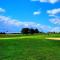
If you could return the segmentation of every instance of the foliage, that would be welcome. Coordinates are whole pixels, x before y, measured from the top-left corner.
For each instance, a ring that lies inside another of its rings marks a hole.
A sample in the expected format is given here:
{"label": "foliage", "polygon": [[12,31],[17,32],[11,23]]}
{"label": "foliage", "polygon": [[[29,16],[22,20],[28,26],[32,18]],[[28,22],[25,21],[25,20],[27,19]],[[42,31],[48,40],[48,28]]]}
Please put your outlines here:
{"label": "foliage", "polygon": [[35,30],[31,28],[30,30],[30,34],[34,34],[35,32]]}
{"label": "foliage", "polygon": [[26,34],[30,34],[39,33],[39,30],[38,29],[28,28],[22,28],[21,33]]}
{"label": "foliage", "polygon": [[0,32],[0,34],[7,34],[4,32]]}
{"label": "foliage", "polygon": [[37,29],[35,29],[35,33],[39,33],[39,30]]}
{"label": "foliage", "polygon": [[28,34],[30,29],[28,28],[22,28],[21,33],[24,34]]}

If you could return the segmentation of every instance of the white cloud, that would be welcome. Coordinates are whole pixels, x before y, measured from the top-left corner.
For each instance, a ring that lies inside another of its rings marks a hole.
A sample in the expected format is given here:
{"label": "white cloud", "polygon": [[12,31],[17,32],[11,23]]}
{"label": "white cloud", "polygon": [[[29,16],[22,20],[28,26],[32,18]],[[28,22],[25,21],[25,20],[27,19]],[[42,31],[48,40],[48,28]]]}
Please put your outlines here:
{"label": "white cloud", "polygon": [[60,25],[60,18],[53,18],[49,20],[51,23],[55,24]]}
{"label": "white cloud", "polygon": [[48,0],[40,0],[40,2],[48,2]]}
{"label": "white cloud", "polygon": [[55,3],[60,1],[58,0],[48,0],[47,2],[54,4]]}
{"label": "white cloud", "polygon": [[29,27],[36,27],[37,24],[34,22],[23,22],[19,20],[10,18],[11,17],[1,16],[0,17],[0,22],[3,22],[4,24],[13,26],[14,25],[20,27],[18,26]]}
{"label": "white cloud", "polygon": [[4,13],[5,11],[5,9],[1,8],[0,9],[0,13]]}
{"label": "white cloud", "polygon": [[50,26],[39,24],[37,24],[37,28],[41,31],[46,32],[60,32],[60,27],[58,26]]}
{"label": "white cloud", "polygon": [[46,12],[50,15],[48,16],[55,16],[56,14],[60,14],[60,8],[58,8],[56,9],[49,10]]}
{"label": "white cloud", "polygon": [[18,21],[18,20],[10,18],[11,17],[1,16],[0,17],[0,21],[1,21],[6,24],[9,25],[14,25],[18,26],[22,23]]}
{"label": "white cloud", "polygon": [[40,24],[36,24],[36,26],[35,27],[39,29],[41,31],[46,32],[50,30],[52,28],[49,26]]}
{"label": "white cloud", "polygon": [[[32,28],[36,28],[40,30],[41,31],[47,32],[48,31],[52,32],[53,30],[55,32],[60,31],[59,28],[60,30],[60,28],[56,27],[52,27],[45,25],[40,24],[33,22],[23,22],[19,20],[10,18],[11,17],[1,16],[0,17],[0,23],[2,24],[3,22],[4,26],[3,28],[6,27],[6,30],[10,31],[8,32],[13,31],[14,32],[16,27],[20,32],[20,27],[23,27],[21,28],[25,27]],[[60,20],[58,20],[58,22],[57,22],[53,20],[53,24],[54,23],[58,24],[59,23],[60,25],[59,21],[60,23]],[[14,29],[14,26],[17,26],[15,27]],[[8,25],[8,30],[7,28]],[[51,21],[52,21],[52,20],[51,19]],[[1,26],[1,25],[0,24],[0,26]],[[16,32],[17,32],[17,31],[16,30]]]}
{"label": "white cloud", "polygon": [[[47,30],[48,32],[49,27],[45,25],[40,24],[33,22],[23,22],[19,20],[10,18],[11,17],[1,16],[0,17],[0,23],[2,24],[3,23],[5,27],[8,26],[10,26],[7,28],[15,26],[19,28],[20,27],[24,28],[23,27],[33,28],[37,28],[42,31],[46,30],[45,31]],[[14,28],[13,27],[13,29],[14,29]]]}
{"label": "white cloud", "polygon": [[49,10],[46,12],[50,15],[49,16],[53,17],[49,19],[50,22],[56,25],[60,25],[60,17],[57,15],[60,14],[60,8],[55,9]]}
{"label": "white cloud", "polygon": [[44,3],[49,3],[53,4],[59,2],[60,2],[59,0],[30,0],[32,1],[36,1]]}
{"label": "white cloud", "polygon": [[36,11],[32,13],[34,14],[32,15],[38,15],[42,12],[38,11]]}
{"label": "white cloud", "polygon": [[50,30],[50,32],[58,32],[56,33],[60,32],[60,27],[52,27]]}

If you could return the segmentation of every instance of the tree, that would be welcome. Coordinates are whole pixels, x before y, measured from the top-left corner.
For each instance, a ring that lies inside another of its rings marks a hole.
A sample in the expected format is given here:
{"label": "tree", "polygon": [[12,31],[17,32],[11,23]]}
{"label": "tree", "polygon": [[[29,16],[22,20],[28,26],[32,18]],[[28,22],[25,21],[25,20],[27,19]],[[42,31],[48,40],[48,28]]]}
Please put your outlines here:
{"label": "tree", "polygon": [[7,34],[4,32],[0,32],[0,34]]}
{"label": "tree", "polygon": [[39,30],[37,29],[35,29],[35,33],[39,33]]}
{"label": "tree", "polygon": [[32,27],[30,30],[30,34],[34,34],[35,32],[35,31]]}
{"label": "tree", "polygon": [[26,34],[28,34],[30,30],[29,28],[22,28],[21,33]]}
{"label": "tree", "polygon": [[38,29],[28,28],[22,28],[21,33],[24,34],[30,34],[39,33],[39,30]]}

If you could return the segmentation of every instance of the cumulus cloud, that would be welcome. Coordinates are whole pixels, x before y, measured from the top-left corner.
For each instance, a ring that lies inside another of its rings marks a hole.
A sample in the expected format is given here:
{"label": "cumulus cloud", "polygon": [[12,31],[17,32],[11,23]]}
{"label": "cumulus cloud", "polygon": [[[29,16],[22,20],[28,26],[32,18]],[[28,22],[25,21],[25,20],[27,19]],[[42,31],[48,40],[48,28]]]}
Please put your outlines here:
{"label": "cumulus cloud", "polygon": [[49,3],[53,4],[59,2],[60,2],[59,0],[30,0],[32,1],[36,1],[44,3]]}
{"label": "cumulus cloud", "polygon": [[58,2],[58,0],[39,0],[40,2],[51,3],[53,4],[54,3]]}
{"label": "cumulus cloud", "polygon": [[[46,30],[48,31],[49,29],[49,27],[45,25],[40,24],[33,22],[23,22],[19,20],[10,18],[11,17],[1,16],[0,17],[0,23],[6,24],[4,25],[6,28],[6,25],[11,27],[15,26],[19,28],[20,27],[25,27],[32,28],[36,28],[40,30],[41,31],[45,31],[43,30],[47,31]],[[8,28],[9,28],[9,27],[8,26]],[[13,27],[13,29],[14,29],[14,28]]]}
{"label": "cumulus cloud", "polygon": [[0,13],[4,13],[5,11],[5,9],[1,8],[0,9]]}
{"label": "cumulus cloud", "polygon": [[[41,31],[46,32],[50,31],[51,32],[55,32],[60,31],[59,28],[60,30],[60,28],[56,27],[51,27],[46,25],[38,24],[40,23],[30,22],[25,22],[15,19],[9,18],[11,17],[4,16],[0,16],[0,23],[2,24],[3,22],[4,26],[5,27],[6,27],[6,30],[10,31],[9,30],[14,32],[16,27],[19,31],[20,29],[20,27],[25,27],[32,28],[36,28],[40,30]],[[49,20],[53,23],[58,24],[58,22],[60,22],[60,21],[59,19],[57,23],[55,20],[51,21],[53,20]],[[15,25],[15,29],[14,27]],[[7,26],[8,28],[7,30]],[[59,24],[60,24],[60,23],[59,23]]]}
{"label": "cumulus cloud", "polygon": [[49,21],[54,24],[60,25],[60,18],[51,18]]}
{"label": "cumulus cloud", "polygon": [[56,25],[60,25],[60,17],[57,15],[60,14],[60,8],[58,8],[56,9],[48,10],[47,13],[50,14],[48,15],[52,17],[49,19],[50,22]]}
{"label": "cumulus cloud", "polygon": [[18,26],[22,23],[18,21],[18,20],[10,18],[11,17],[1,16],[0,17],[0,21],[1,21],[6,24],[10,25],[14,25]]}
{"label": "cumulus cloud", "polygon": [[46,25],[38,24],[37,23],[35,27],[39,29],[41,31],[46,32],[50,31],[51,27]]}
{"label": "cumulus cloud", "polygon": [[47,10],[47,12],[49,15],[50,16],[55,16],[56,14],[60,14],[60,8],[55,8],[57,9]]}
{"label": "cumulus cloud", "polygon": [[34,10],[33,15],[38,15],[42,12],[38,11],[35,11]]}
{"label": "cumulus cloud", "polygon": [[56,33],[60,32],[60,27],[52,27],[50,30],[50,32],[58,32]]}
{"label": "cumulus cloud", "polygon": [[3,22],[5,24],[14,26],[13,25],[20,27],[18,26],[29,27],[35,27],[37,24],[34,22],[23,22],[19,20],[10,18],[11,17],[1,16],[0,17],[0,22]]}

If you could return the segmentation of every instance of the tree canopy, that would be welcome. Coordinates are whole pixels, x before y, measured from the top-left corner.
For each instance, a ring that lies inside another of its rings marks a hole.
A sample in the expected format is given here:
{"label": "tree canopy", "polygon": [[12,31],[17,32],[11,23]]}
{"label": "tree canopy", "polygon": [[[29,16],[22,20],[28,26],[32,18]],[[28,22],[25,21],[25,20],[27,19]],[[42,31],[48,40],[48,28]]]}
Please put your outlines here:
{"label": "tree canopy", "polygon": [[22,28],[21,33],[24,34],[30,34],[39,33],[39,30],[38,29],[28,28]]}

